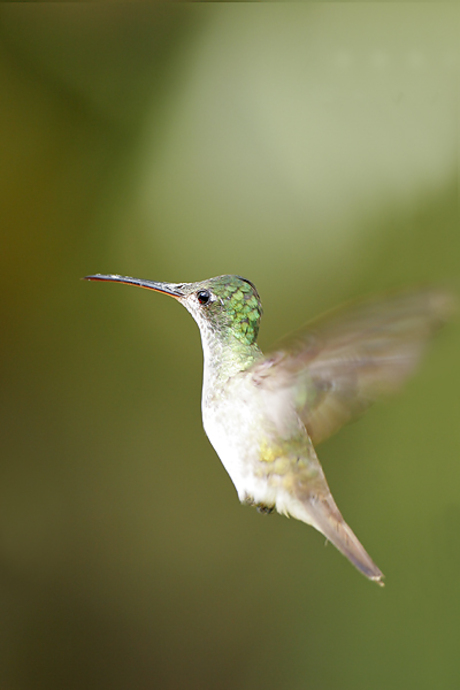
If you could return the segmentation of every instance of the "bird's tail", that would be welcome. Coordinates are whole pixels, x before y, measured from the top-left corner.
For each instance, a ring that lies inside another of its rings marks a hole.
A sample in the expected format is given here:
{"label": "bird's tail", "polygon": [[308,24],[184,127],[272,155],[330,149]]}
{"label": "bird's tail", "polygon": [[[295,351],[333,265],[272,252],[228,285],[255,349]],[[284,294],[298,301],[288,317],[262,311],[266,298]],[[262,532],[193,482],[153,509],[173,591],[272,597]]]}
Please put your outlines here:
{"label": "bird's tail", "polygon": [[383,574],[370,557],[351,529],[344,520],[329,491],[327,495],[319,496],[311,495],[300,503],[295,511],[289,511],[293,516],[313,526],[325,536],[342,554],[346,556],[355,567],[368,578],[383,586]]}

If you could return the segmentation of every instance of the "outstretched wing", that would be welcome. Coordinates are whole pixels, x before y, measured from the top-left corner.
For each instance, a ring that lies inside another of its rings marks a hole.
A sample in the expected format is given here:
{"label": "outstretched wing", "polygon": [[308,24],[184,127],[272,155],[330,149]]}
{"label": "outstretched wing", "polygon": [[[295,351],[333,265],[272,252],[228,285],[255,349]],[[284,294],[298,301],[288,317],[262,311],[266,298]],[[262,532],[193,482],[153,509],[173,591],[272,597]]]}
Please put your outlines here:
{"label": "outstretched wing", "polygon": [[274,350],[252,367],[254,383],[273,391],[289,391],[289,397],[306,427],[315,445],[333,434],[343,425],[365,411],[378,397],[397,391],[419,362],[428,339],[450,316],[455,305],[452,294],[441,290],[426,288],[401,292],[349,305],[325,314],[279,342]]}

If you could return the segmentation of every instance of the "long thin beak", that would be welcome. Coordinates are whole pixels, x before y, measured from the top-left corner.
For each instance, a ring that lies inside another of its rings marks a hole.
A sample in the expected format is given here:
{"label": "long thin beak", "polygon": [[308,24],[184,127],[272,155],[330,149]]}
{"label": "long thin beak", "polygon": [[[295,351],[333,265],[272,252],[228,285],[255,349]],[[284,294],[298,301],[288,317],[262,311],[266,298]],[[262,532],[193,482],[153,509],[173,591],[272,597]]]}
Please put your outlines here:
{"label": "long thin beak", "polygon": [[179,290],[180,285],[178,284],[163,283],[116,275],[108,275],[96,274],[84,277],[85,280],[96,281],[101,281],[118,282],[133,285],[152,290],[166,294],[178,299],[184,297],[184,293]]}

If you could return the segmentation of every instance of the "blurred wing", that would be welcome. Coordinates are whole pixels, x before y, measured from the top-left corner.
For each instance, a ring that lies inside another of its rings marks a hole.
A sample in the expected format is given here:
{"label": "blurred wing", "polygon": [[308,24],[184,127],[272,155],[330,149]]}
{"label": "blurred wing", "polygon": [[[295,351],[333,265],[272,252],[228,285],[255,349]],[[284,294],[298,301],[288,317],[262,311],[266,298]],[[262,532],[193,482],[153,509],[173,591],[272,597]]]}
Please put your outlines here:
{"label": "blurred wing", "polygon": [[434,289],[419,289],[394,294],[345,306],[316,319],[278,343],[274,351],[252,366],[254,383],[273,391],[289,390],[289,397],[306,427],[312,441],[316,444],[333,434],[344,424],[361,414],[380,396],[397,391],[416,367],[423,353],[427,340],[452,314],[454,305],[453,296],[449,293]]}

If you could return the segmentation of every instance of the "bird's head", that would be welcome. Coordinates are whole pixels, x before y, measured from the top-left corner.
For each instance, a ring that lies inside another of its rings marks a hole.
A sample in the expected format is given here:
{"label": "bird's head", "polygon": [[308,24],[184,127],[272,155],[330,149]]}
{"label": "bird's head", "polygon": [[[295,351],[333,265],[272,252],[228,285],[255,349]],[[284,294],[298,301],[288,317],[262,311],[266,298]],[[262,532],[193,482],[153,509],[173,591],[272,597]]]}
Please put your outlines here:
{"label": "bird's head", "polygon": [[134,285],[172,296],[180,302],[192,315],[202,332],[210,331],[215,335],[225,338],[232,336],[245,345],[253,345],[257,339],[262,309],[260,298],[256,287],[247,279],[234,275],[224,275],[193,283],[165,283],[114,275],[96,275],[86,276],[86,280],[117,282]]}

